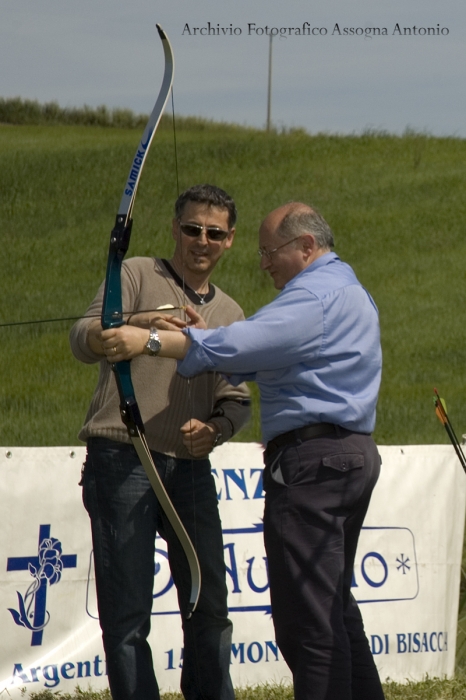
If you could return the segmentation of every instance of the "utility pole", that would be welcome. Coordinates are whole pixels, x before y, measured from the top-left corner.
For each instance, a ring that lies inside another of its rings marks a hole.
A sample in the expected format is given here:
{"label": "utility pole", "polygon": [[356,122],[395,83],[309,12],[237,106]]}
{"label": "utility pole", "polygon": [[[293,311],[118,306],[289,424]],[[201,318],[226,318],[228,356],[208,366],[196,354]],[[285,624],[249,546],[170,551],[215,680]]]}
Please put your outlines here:
{"label": "utility pole", "polygon": [[269,132],[271,129],[271,101],[272,79],[272,41],[273,37],[270,33],[269,40],[269,49],[268,72],[268,84],[267,107],[267,115],[266,130]]}

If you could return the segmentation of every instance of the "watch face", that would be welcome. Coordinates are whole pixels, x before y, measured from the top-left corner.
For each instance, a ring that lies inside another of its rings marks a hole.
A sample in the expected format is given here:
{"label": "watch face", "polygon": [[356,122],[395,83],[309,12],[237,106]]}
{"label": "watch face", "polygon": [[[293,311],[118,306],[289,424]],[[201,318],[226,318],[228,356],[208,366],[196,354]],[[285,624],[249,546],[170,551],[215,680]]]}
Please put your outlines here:
{"label": "watch face", "polygon": [[160,351],[161,347],[161,343],[158,337],[157,332],[151,329],[149,339],[146,346],[148,348],[150,355],[156,355]]}

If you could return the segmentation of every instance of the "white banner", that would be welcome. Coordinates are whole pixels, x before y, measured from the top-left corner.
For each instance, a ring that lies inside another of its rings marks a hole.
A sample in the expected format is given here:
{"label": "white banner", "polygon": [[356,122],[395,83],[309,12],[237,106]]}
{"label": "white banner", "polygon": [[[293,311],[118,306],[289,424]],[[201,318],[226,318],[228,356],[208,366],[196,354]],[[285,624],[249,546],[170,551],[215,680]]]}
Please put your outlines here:
{"label": "white banner", "polygon": [[[107,687],[106,669],[97,616],[89,520],[81,502],[80,469],[85,456],[85,448],[12,448],[3,448],[0,457],[0,507],[2,512],[0,594],[0,689],[13,698],[21,697],[21,688],[37,692],[46,687],[71,693],[75,687],[101,689]],[[466,478],[451,447],[442,446],[379,447],[384,463],[361,536],[354,570],[353,593],[360,604],[368,638],[382,678],[400,681],[453,674],[457,611],[465,509]],[[265,555],[262,540],[262,450],[257,444],[231,443],[216,449],[211,458],[217,484],[224,536],[230,611],[234,626],[231,672],[235,687],[271,681],[290,681],[290,674],[277,648],[271,618]],[[176,596],[168,567],[164,542],[157,538],[155,556],[155,581],[151,641],[157,677],[162,690],[178,689],[182,654],[182,639]]]}

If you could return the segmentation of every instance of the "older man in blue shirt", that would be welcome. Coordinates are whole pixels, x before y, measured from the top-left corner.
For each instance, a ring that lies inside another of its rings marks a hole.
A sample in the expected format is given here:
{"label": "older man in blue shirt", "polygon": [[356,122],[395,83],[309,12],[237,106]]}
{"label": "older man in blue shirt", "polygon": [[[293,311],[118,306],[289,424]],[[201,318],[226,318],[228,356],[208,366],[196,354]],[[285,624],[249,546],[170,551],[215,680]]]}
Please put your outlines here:
{"label": "older man in blue shirt", "polygon": [[[190,313],[192,324],[183,332],[160,330],[161,355],[180,359],[178,370],[184,377],[210,370],[224,372],[233,384],[253,379],[260,388],[262,428],[265,448],[264,488],[265,492],[264,536],[268,562],[273,617],[277,643],[292,672],[296,700],[383,700],[383,691],[364,631],[361,615],[350,590],[358,537],[380,469],[380,457],[370,435],[375,425],[375,412],[381,374],[381,355],[377,309],[368,292],[359,283],[352,269],[331,251],[334,236],[325,220],[309,206],[294,202],[280,207],[266,217],[259,231],[261,267],[269,272],[279,293],[276,299],[245,321],[206,331],[196,314]],[[146,351],[147,330],[119,329],[102,332],[102,341],[111,361],[126,359]]]}

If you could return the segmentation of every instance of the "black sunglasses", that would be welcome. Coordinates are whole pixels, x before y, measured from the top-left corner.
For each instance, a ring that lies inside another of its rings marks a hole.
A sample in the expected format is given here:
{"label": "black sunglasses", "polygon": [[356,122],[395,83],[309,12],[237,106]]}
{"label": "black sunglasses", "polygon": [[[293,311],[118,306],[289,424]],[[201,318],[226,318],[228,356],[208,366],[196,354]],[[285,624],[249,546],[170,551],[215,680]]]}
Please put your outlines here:
{"label": "black sunglasses", "polygon": [[222,241],[229,235],[229,231],[226,231],[217,227],[209,226],[204,226],[192,223],[182,223],[179,219],[178,221],[181,232],[186,235],[193,238],[197,237],[205,230],[208,239],[214,241]]}

